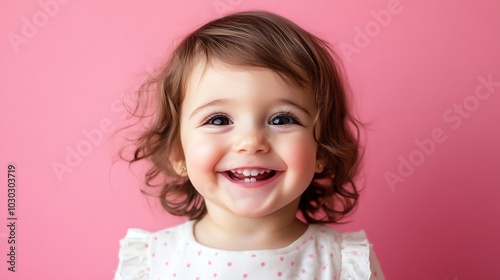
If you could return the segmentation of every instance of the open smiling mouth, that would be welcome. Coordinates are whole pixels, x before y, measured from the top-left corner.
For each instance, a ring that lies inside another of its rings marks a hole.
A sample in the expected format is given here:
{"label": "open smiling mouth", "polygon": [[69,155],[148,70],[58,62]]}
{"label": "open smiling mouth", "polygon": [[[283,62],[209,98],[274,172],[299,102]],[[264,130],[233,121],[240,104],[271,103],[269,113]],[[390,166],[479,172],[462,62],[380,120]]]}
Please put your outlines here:
{"label": "open smiling mouth", "polygon": [[224,172],[230,179],[237,182],[250,183],[261,182],[269,180],[275,176],[277,172],[273,170],[263,169],[252,169],[254,170],[246,169],[238,169],[236,170],[232,170]]}

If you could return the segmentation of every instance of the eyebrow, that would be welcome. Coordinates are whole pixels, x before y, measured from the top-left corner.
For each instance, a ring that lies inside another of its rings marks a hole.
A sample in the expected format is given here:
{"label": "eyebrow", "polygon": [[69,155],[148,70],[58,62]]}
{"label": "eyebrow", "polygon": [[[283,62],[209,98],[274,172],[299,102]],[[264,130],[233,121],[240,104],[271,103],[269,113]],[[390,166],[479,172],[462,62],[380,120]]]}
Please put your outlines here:
{"label": "eyebrow", "polygon": [[288,99],[280,99],[276,101],[278,102],[276,103],[282,103],[287,104],[293,106],[307,114],[307,115],[312,116],[310,112],[307,109],[300,105]]}
{"label": "eyebrow", "polygon": [[[206,108],[214,106],[223,105],[230,103],[231,103],[229,99],[217,99],[206,103],[200,106],[193,111],[189,117],[189,119],[190,119],[200,111],[201,111]],[[310,112],[307,109],[300,105],[288,99],[279,99],[275,102],[290,105],[297,108],[298,109],[310,116],[312,116]]]}
{"label": "eyebrow", "polygon": [[190,120],[195,114],[204,109],[208,107],[216,106],[219,105],[223,105],[229,103],[229,100],[227,99],[218,99],[211,101],[204,104],[200,106],[193,111],[189,117]]}

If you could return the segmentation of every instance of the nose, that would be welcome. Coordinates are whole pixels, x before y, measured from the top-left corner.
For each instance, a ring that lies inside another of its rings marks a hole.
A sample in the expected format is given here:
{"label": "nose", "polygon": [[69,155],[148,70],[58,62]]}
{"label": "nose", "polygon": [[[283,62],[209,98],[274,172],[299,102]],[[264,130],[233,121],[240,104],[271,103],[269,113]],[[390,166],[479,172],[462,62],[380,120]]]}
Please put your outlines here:
{"label": "nose", "polygon": [[263,129],[254,128],[250,128],[243,131],[239,131],[237,140],[234,145],[234,150],[239,153],[249,153],[253,154],[262,153],[266,153],[269,151],[270,147],[267,134]]}

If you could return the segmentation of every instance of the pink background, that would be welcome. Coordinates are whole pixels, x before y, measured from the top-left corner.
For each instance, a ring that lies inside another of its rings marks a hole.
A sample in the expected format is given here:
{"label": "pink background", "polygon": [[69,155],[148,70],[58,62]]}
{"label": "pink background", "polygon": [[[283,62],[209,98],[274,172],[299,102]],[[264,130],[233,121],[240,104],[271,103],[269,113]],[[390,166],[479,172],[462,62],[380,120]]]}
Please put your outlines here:
{"label": "pink background", "polygon": [[[207,20],[235,10],[264,9],[284,15],[321,37],[333,43],[344,58],[355,97],[356,108],[363,121],[368,124],[366,158],[361,179],[366,185],[358,211],[352,216],[353,222],[339,228],[343,230],[365,229],[375,249],[388,279],[497,279],[500,244],[500,147],[500,110],[500,38],[498,34],[500,4],[496,1],[411,1],[407,0],[349,1],[222,0],[208,1],[95,1],[68,0],[0,1],[0,65],[1,118],[0,172],[2,177],[0,191],[0,279],[111,279],[117,264],[118,241],[130,226],[154,231],[181,222],[159,210],[156,201],[149,201],[139,193],[139,178],[130,171],[124,163],[111,164],[120,139],[110,137],[110,131],[123,125],[125,113],[119,102],[124,95],[125,102],[146,72],[167,52],[172,42]],[[10,161],[17,164],[17,273],[7,272],[7,165]],[[494,80],[497,84],[483,86],[479,78]],[[65,165],[67,169],[58,175],[53,169]]]}

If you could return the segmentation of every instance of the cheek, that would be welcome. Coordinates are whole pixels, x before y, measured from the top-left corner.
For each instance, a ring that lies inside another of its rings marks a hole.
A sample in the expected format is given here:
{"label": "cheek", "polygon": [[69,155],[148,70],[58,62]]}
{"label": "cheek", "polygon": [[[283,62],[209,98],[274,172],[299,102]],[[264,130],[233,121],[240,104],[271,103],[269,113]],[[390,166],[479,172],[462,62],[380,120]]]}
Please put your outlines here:
{"label": "cheek", "polygon": [[284,145],[283,141],[279,146],[281,151],[280,153],[289,167],[289,168],[293,168],[302,174],[313,174],[315,169],[316,160],[317,144],[312,137],[296,137],[288,139]]}
{"label": "cheek", "polygon": [[190,140],[185,142],[184,149],[187,171],[188,169],[188,176],[195,189],[204,197],[210,197],[214,195],[217,189],[215,176],[217,175],[214,171],[217,164],[224,154],[221,146],[221,142],[201,137],[196,137],[195,135],[191,135]]}
{"label": "cheek", "polygon": [[220,141],[218,141],[204,137],[198,137],[195,135],[191,135],[185,139],[190,139],[185,141],[183,146],[186,159],[186,163],[189,171],[193,171],[189,174],[195,174],[201,171],[213,171],[216,164],[219,161],[223,154]]}

